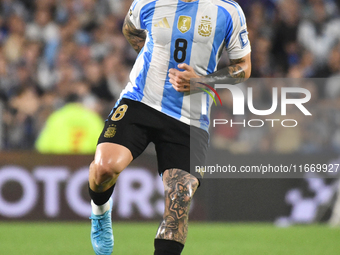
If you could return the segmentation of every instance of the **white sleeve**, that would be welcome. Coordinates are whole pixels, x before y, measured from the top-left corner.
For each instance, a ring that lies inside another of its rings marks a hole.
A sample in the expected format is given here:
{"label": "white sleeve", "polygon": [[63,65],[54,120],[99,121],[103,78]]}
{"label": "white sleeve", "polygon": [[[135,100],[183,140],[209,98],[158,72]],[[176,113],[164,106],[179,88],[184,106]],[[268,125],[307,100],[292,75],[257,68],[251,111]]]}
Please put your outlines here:
{"label": "white sleeve", "polygon": [[142,29],[142,26],[140,18],[140,14],[142,7],[141,2],[143,1],[138,0],[134,0],[129,10],[128,15],[129,16],[131,21],[136,28],[138,29]]}
{"label": "white sleeve", "polygon": [[[228,54],[230,59],[238,59],[243,57],[249,53],[251,52],[250,41],[249,43],[246,21],[244,14],[240,6],[239,5],[235,6],[234,6],[229,5],[227,9],[231,16],[233,24],[231,25],[233,26],[232,31],[230,38],[227,38],[226,39],[226,46]],[[229,39],[229,43],[228,44],[228,39]]]}

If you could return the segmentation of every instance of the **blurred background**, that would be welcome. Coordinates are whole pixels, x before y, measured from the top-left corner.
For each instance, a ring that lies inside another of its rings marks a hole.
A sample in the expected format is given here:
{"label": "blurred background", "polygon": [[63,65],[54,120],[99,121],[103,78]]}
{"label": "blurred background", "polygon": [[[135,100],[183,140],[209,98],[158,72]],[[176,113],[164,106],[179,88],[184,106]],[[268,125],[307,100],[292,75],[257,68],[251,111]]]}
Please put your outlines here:
{"label": "blurred background", "polygon": [[[92,160],[97,138],[105,120],[128,81],[128,76],[137,55],[121,33],[124,18],[132,1],[111,0],[0,0],[0,219],[6,220],[17,219],[79,220],[87,218],[90,209],[86,190],[88,165]],[[315,108],[312,118],[300,118],[298,127],[288,131],[281,128],[268,129],[230,128],[216,128],[211,133],[212,148],[234,158],[237,165],[247,160],[276,157],[278,164],[294,162],[303,156],[306,162],[328,163],[339,161],[340,145],[340,0],[238,0],[245,13],[252,50],[252,78],[325,78],[321,84],[311,82],[304,86],[313,94],[308,107]],[[201,220],[250,221],[269,221],[284,225],[296,223],[310,223],[329,220],[335,203],[338,184],[337,178],[306,178],[297,180],[208,180],[194,202],[193,219]],[[156,162],[151,149],[122,174],[116,194],[114,214],[120,219],[160,219],[162,212],[162,185],[156,173]],[[271,104],[271,92],[274,84],[269,83],[256,89],[256,104],[266,110]],[[234,118],[230,115],[232,103],[230,95],[221,93],[227,103],[215,109],[213,117]],[[229,64],[227,55],[223,55],[219,67]],[[340,209],[334,220],[334,225],[339,223]]]}
{"label": "blurred background", "polygon": [[[118,0],[38,0],[34,1],[22,0],[1,0],[0,7],[0,150],[33,150],[37,147],[42,152],[48,150],[42,141],[39,146],[37,140],[50,115],[72,101],[78,101],[83,107],[92,111],[105,119],[128,80],[128,76],[137,55],[125,39],[121,31],[122,24],[131,2]],[[333,127],[339,123],[339,105],[340,87],[337,81],[340,76],[340,36],[339,1],[327,0],[264,0],[260,1],[240,0],[239,2],[246,15],[250,40],[252,47],[252,77],[331,78],[324,86],[310,85],[314,104],[319,103],[327,107],[324,125],[310,127],[309,123],[301,123],[301,128],[318,129],[323,134],[318,139],[311,137],[310,132],[302,133],[291,148],[282,148],[275,141],[281,138],[278,133],[261,134],[245,151],[238,146],[244,139],[248,130],[233,129],[217,133],[218,137],[226,141],[224,148],[237,152],[291,152],[318,153],[325,150],[339,150],[340,131]],[[272,84],[259,88],[256,101],[260,105],[270,104]],[[74,136],[78,136],[68,148],[72,152],[79,152],[79,139],[83,134],[74,130]],[[228,64],[228,56],[222,56],[220,68]]]}

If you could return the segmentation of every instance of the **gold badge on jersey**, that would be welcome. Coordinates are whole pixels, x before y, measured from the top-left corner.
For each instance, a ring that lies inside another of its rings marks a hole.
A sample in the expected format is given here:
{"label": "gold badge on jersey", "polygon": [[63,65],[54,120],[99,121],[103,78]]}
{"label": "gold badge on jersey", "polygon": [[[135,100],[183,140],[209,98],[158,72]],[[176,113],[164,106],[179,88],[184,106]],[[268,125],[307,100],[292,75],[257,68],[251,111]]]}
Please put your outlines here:
{"label": "gold badge on jersey", "polygon": [[105,132],[104,135],[105,138],[111,138],[115,136],[116,132],[116,125],[113,124],[109,126]]}
{"label": "gold badge on jersey", "polygon": [[207,16],[202,16],[202,20],[201,18],[198,28],[198,31],[199,35],[206,37],[210,36],[212,31],[211,18]]}
{"label": "gold badge on jersey", "polygon": [[190,30],[191,26],[191,17],[187,16],[180,16],[178,22],[178,28],[180,32],[185,33]]}

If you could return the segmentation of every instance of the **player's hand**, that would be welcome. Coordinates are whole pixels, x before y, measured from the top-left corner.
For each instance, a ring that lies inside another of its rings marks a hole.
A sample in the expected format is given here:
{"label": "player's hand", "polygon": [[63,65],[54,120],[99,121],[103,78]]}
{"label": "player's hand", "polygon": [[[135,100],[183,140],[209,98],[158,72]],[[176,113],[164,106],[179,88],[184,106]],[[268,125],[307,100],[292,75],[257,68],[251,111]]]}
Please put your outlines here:
{"label": "player's hand", "polygon": [[190,79],[193,78],[199,78],[200,76],[195,73],[194,69],[190,66],[184,63],[183,64],[179,64],[178,67],[180,69],[184,69],[184,71],[180,71],[172,67],[169,71],[169,76],[170,80],[169,80],[175,90],[179,92],[189,92],[190,90]]}

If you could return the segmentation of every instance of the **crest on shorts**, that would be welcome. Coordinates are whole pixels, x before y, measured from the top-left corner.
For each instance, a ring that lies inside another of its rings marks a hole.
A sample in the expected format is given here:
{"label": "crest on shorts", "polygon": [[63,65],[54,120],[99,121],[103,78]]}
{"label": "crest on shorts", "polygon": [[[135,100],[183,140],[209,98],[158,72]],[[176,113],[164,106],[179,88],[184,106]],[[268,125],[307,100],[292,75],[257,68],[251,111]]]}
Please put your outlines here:
{"label": "crest on shorts", "polygon": [[177,26],[180,32],[185,33],[190,30],[191,26],[191,17],[187,16],[180,15],[182,16],[179,16],[178,24]]}
{"label": "crest on shorts", "polygon": [[115,136],[116,132],[116,125],[112,124],[113,125],[109,125],[109,126],[105,132],[104,135],[105,138],[111,138]]}
{"label": "crest on shorts", "polygon": [[212,31],[211,18],[211,17],[206,16],[202,16],[198,27],[198,31],[199,35],[206,37],[210,36]]}

